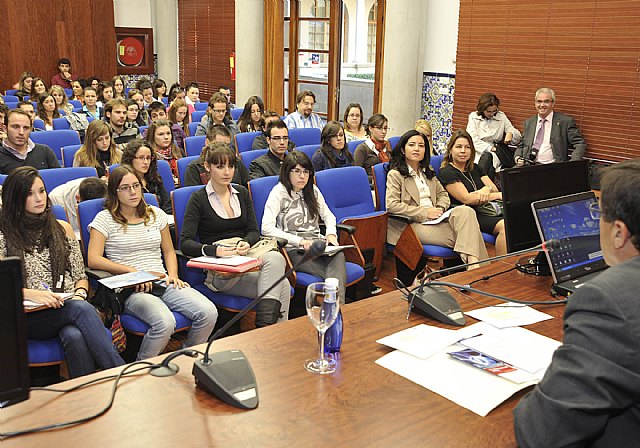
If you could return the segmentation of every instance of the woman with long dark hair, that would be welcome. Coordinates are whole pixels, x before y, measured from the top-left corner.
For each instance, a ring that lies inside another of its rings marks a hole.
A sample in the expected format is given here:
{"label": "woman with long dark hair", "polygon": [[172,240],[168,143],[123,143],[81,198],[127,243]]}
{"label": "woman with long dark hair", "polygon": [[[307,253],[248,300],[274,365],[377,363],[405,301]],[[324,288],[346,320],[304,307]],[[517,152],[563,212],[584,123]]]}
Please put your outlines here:
{"label": "woman with long dark hair", "polygon": [[258,96],[251,96],[244,105],[243,111],[238,120],[239,132],[249,132],[264,131],[264,120],[262,116],[265,110],[263,100]]}
{"label": "woman with long dark hair", "polygon": [[71,377],[75,377],[92,373],[97,368],[106,369],[125,364],[114,348],[111,339],[93,306],[85,301],[89,285],[85,274],[83,258],[72,228],[68,223],[56,220],[42,179],[34,167],[17,167],[5,180],[2,191],[2,209],[0,213],[0,257],[17,256],[22,260],[24,286],[23,290],[24,298],[44,306],[43,310],[26,313],[27,337],[34,339],[47,339],[60,336],[66,356]]}
{"label": "woman with long dark hair", "polygon": [[359,145],[354,152],[354,165],[363,167],[369,176],[370,183],[372,183],[372,175],[371,168],[376,164],[390,161],[392,148],[386,138],[388,130],[388,120],[383,114],[374,114],[369,119],[366,127],[369,138]]}
{"label": "woman with long dark hair", "polygon": [[[238,185],[230,185],[235,172],[236,157],[227,143],[213,142],[206,153],[205,168],[210,173],[210,179],[206,186],[194,192],[187,205],[184,217],[184,225],[180,236],[181,248],[186,255],[193,256],[207,255],[220,257],[236,255],[247,255],[252,246],[261,239],[252,203],[247,189]],[[287,320],[290,300],[290,285],[286,279],[280,281],[270,292],[266,291],[285,273],[285,259],[278,251],[269,251],[259,256],[262,261],[260,272],[252,272],[230,278],[210,275],[207,279],[207,286],[215,291],[252,298],[264,295],[256,307],[256,328],[270,325],[282,320]]]}
{"label": "woman with long dark hair", "polygon": [[[321,192],[314,184],[314,169],[311,161],[306,154],[294,150],[286,156],[281,167],[278,184],[273,188],[266,202],[261,230],[263,235],[286,239],[288,243],[287,250],[289,257],[294,264],[305,255],[299,249],[308,250],[315,239],[322,239],[331,245],[338,245],[336,223],[336,218],[329,209]],[[319,257],[304,264],[299,270],[319,277],[323,279],[333,277],[339,279],[339,288],[338,295],[344,304],[346,281],[345,255],[341,252],[331,257]],[[325,234],[321,234],[320,221],[326,226]]]}
{"label": "woman with long dark hair", "polygon": [[343,119],[346,142],[347,143],[358,140],[363,140],[367,138],[367,133],[363,123],[363,110],[359,103],[351,103],[346,107]]}
{"label": "woman with long dark hair", "polygon": [[170,233],[167,215],[157,207],[147,205],[144,200],[141,180],[133,169],[125,164],[114,169],[109,177],[105,209],[96,215],[93,222],[89,224],[91,235],[88,251],[88,264],[91,268],[104,270],[115,275],[139,271],[146,271],[165,278],[161,283],[151,282],[138,285],[124,302],[124,312],[134,315],[150,326],[143,339],[137,359],[144,359],[158,355],[164,349],[175,329],[176,322],[171,310],[178,311],[194,322],[183,345],[186,347],[206,342],[214,327],[217,319],[217,311],[213,303],[178,277],[178,264]]}
{"label": "woman with long dark hair", "polygon": [[106,123],[100,120],[93,120],[87,128],[85,136],[85,142],[75,154],[73,162],[73,166],[79,167],[83,166],[94,167],[97,171],[98,177],[106,178],[108,175],[109,166],[120,162],[122,154],[120,150],[116,148],[115,141],[113,140],[110,126]]}
{"label": "woman with long dark hair", "polygon": [[37,117],[41,119],[44,122],[46,130],[53,130],[53,119],[62,117],[59,113],[55,99],[52,94],[46,93],[38,97],[37,108]]}
{"label": "woman with long dark hair", "polygon": [[[430,158],[428,148],[428,141],[425,136],[413,129],[403,134],[392,153],[387,180],[386,206],[389,213],[407,216],[412,219],[411,225],[422,244],[432,244],[451,248],[461,256],[463,262],[473,262],[487,258],[487,253],[474,210],[464,205],[452,209],[448,218],[436,224],[428,223],[440,218],[450,208],[450,199],[448,193],[438,180],[433,169],[430,165]],[[388,224],[387,241],[391,244],[396,244],[407,223],[392,219]],[[407,278],[400,278],[404,282]]]}
{"label": "woman with long dark hair", "polygon": [[142,188],[144,192],[156,195],[161,209],[167,214],[172,214],[172,208],[171,199],[157,170],[157,158],[156,154],[146,142],[140,139],[136,139],[129,142],[125,148],[121,158],[121,162],[132,167],[141,180]]}
{"label": "woman with long dark hair", "polygon": [[25,96],[32,96],[32,89],[34,76],[28,71],[24,71],[26,72],[22,72],[19,78],[18,90],[15,94],[22,102]]}
{"label": "woman with long dark hair", "polygon": [[150,124],[147,133],[146,138],[148,146],[152,148],[156,153],[158,158],[162,160],[166,160],[169,164],[174,177],[174,182],[178,184],[177,180],[178,176],[177,165],[177,160],[185,156],[185,153],[175,144],[172,129],[172,125],[167,119],[159,119]]}
{"label": "woman with long dark hair", "polygon": [[329,121],[322,130],[321,137],[321,147],[313,154],[312,161],[315,171],[321,171],[326,169],[350,166],[354,165],[354,158],[346,146],[344,130],[341,124],[337,121]]}

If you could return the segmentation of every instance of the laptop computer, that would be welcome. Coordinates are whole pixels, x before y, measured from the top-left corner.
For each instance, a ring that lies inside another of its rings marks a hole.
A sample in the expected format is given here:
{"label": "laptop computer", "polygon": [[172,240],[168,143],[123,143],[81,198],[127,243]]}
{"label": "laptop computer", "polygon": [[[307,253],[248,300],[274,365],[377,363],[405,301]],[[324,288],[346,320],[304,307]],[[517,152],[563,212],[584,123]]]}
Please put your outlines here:
{"label": "laptop computer", "polygon": [[560,241],[560,248],[545,252],[553,278],[552,290],[561,295],[568,296],[607,267],[603,257],[599,239],[600,234],[599,221],[592,219],[589,210],[589,205],[597,201],[593,192],[584,192],[551,199],[536,201],[531,204],[535,221],[542,241],[553,239]]}

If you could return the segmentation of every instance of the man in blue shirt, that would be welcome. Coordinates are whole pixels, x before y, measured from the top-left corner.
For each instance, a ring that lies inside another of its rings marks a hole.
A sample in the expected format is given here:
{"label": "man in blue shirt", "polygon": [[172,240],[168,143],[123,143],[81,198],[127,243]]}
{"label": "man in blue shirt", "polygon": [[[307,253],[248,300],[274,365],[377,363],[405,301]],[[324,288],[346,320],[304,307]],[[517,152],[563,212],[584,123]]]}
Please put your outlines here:
{"label": "man in blue shirt", "polygon": [[316,100],[315,94],[307,89],[298,93],[296,97],[297,110],[286,117],[284,121],[289,129],[298,128],[317,128],[322,130],[325,124],[321,117],[314,113],[313,110]]}

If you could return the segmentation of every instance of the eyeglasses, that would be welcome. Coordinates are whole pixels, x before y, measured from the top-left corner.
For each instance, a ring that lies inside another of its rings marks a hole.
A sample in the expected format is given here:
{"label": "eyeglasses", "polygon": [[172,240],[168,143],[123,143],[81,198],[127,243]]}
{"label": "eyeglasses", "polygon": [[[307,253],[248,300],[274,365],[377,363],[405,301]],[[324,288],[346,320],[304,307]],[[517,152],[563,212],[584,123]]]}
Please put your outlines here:
{"label": "eyeglasses", "polygon": [[588,207],[591,217],[594,220],[599,220],[602,214],[600,205],[596,202],[591,202]]}
{"label": "eyeglasses", "polygon": [[289,137],[287,136],[273,136],[275,137],[270,137],[270,139],[277,142],[281,141],[283,142],[287,142],[289,141]]}
{"label": "eyeglasses", "polygon": [[226,109],[212,109],[213,112],[218,114],[222,114],[226,113]]}
{"label": "eyeglasses", "polygon": [[539,105],[543,104],[548,105],[552,103],[554,101],[552,100],[536,100],[535,103]]}
{"label": "eyeglasses", "polygon": [[386,127],[380,126],[372,126],[372,128],[387,132],[389,129],[389,128],[385,126]]}
{"label": "eyeglasses", "polygon": [[150,161],[154,159],[150,156],[136,156],[135,159],[142,161]]}
{"label": "eyeglasses", "polygon": [[291,173],[295,175],[300,176],[301,175],[306,176],[310,175],[310,171],[311,170],[294,168],[295,169],[291,169],[290,172]]}
{"label": "eyeglasses", "polygon": [[120,192],[128,193],[132,191],[137,191],[141,189],[141,184],[139,183],[135,183],[131,185],[124,184],[126,185],[122,185],[116,189],[119,193]]}

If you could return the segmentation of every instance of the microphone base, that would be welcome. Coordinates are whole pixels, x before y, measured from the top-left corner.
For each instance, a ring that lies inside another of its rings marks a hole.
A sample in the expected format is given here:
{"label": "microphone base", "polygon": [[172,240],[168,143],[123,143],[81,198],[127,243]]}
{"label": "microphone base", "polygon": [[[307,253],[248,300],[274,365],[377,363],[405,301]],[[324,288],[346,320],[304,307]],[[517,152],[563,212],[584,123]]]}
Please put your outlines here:
{"label": "microphone base", "polygon": [[180,369],[177,365],[173,363],[169,363],[168,365],[159,367],[153,369],[149,372],[152,376],[161,377],[165,377],[172,376],[178,373]]}
{"label": "microphone base", "polygon": [[430,286],[426,283],[421,295],[419,287],[411,293],[408,298],[409,302],[413,297],[413,310],[446,324],[458,326],[464,326],[466,322],[464,315],[455,298],[444,288],[440,286]]}
{"label": "microphone base", "polygon": [[197,360],[194,364],[192,372],[195,378],[196,385],[210,394],[230,405],[243,409],[255,409],[258,405],[258,391],[255,376],[251,367],[243,352],[239,350],[228,350],[210,355],[208,364],[205,364],[204,358]]}
{"label": "microphone base", "polygon": [[538,276],[551,276],[551,271],[545,254],[542,250],[535,256],[526,256],[521,258],[516,262],[516,266],[517,270],[526,274]]}

